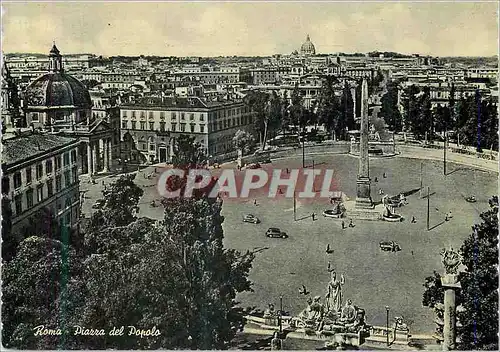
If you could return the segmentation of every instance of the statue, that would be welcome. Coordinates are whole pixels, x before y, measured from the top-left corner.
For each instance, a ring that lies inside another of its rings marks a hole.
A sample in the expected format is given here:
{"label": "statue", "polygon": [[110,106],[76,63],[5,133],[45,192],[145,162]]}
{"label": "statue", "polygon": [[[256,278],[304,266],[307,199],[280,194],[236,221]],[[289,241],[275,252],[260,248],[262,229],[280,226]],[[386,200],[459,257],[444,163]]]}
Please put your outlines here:
{"label": "statue", "polygon": [[309,325],[313,324],[317,322],[323,318],[324,310],[323,304],[320,303],[321,296],[316,296],[314,299],[308,298],[307,303],[307,307],[300,313],[298,317],[305,325]]}
{"label": "statue", "polygon": [[449,251],[444,249],[441,252],[442,260],[443,266],[444,264],[446,274],[457,274],[458,268],[460,265],[460,255],[457,251],[450,247]]}
{"label": "statue", "polygon": [[347,324],[351,324],[355,322],[357,315],[356,309],[352,304],[352,300],[348,299],[343,309],[342,309],[340,321]]}
{"label": "statue", "polygon": [[279,337],[279,336],[278,332],[274,332],[273,337],[271,341],[271,350],[281,350],[282,348],[282,341]]}
{"label": "statue", "polygon": [[264,318],[271,318],[276,316],[276,312],[275,309],[274,304],[270,303],[269,302],[268,307],[264,312]]}
{"label": "statue", "polygon": [[333,311],[334,312],[338,312],[341,310],[342,300],[342,296],[341,287],[345,284],[345,280],[343,275],[341,275],[340,280],[337,280],[336,272],[332,270],[331,275],[331,280],[328,285],[328,289],[327,293],[325,297],[326,301],[326,308],[327,312]]}

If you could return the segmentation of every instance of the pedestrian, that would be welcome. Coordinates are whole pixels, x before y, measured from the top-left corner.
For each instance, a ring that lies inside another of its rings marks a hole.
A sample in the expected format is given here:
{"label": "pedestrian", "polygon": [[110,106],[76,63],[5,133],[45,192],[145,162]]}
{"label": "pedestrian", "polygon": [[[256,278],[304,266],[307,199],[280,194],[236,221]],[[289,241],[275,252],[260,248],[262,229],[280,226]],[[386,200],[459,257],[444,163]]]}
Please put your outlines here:
{"label": "pedestrian", "polygon": [[379,189],[379,195],[383,195],[384,193],[385,192],[381,189]]}
{"label": "pedestrian", "polygon": [[315,221],[315,213],[312,213],[312,221]]}
{"label": "pedestrian", "polygon": [[102,184],[104,187],[105,183],[104,180],[102,180]]}
{"label": "pedestrian", "polygon": [[289,174],[289,170],[290,169],[286,168],[286,173]]}
{"label": "pedestrian", "polygon": [[411,252],[412,257],[414,254],[413,249]]}
{"label": "pedestrian", "polygon": [[450,220],[449,219],[448,212],[445,216],[445,220],[446,222]]}
{"label": "pedestrian", "polygon": [[352,228],[356,226],[354,225],[352,219],[350,219],[349,227],[351,227]]}
{"label": "pedestrian", "polygon": [[412,216],[411,223],[416,223],[416,219],[415,216]]}
{"label": "pedestrian", "polygon": [[375,176],[374,182],[378,182],[378,178],[376,177]]}
{"label": "pedestrian", "polygon": [[383,174],[383,178],[387,178],[387,176],[385,172]]}
{"label": "pedestrian", "polygon": [[283,194],[282,190],[280,189],[282,188],[278,188],[278,192],[279,194]]}
{"label": "pedestrian", "polygon": [[258,200],[254,199],[254,205],[258,206],[257,205],[257,201]]}
{"label": "pedestrian", "polygon": [[155,175],[157,172],[157,168],[155,166],[154,171]]}
{"label": "pedestrian", "polygon": [[343,219],[342,222],[342,229],[343,229],[347,228],[345,227],[345,223]]}

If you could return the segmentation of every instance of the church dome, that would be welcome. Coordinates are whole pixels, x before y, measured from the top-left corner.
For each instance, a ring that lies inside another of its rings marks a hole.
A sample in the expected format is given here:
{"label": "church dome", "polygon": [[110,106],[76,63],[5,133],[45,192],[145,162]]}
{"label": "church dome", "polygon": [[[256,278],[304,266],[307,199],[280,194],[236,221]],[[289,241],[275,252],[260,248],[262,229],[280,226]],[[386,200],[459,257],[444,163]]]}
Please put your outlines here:
{"label": "church dome", "polygon": [[38,78],[27,87],[25,94],[25,98],[28,106],[59,107],[73,107],[90,109],[92,105],[90,95],[86,87],[79,81],[70,75],[60,72],[48,73]]}
{"label": "church dome", "polygon": [[307,35],[306,41],[302,44],[301,49],[300,51],[302,55],[315,55],[315,53],[316,53],[314,44],[311,41],[309,35]]}
{"label": "church dome", "polygon": [[38,78],[28,86],[25,92],[25,99],[28,107],[69,107],[86,109],[90,109],[92,105],[90,95],[87,88],[79,81],[75,78],[63,72],[62,62],[62,58],[55,44],[51,50],[49,56],[49,68],[51,72],[44,75]]}

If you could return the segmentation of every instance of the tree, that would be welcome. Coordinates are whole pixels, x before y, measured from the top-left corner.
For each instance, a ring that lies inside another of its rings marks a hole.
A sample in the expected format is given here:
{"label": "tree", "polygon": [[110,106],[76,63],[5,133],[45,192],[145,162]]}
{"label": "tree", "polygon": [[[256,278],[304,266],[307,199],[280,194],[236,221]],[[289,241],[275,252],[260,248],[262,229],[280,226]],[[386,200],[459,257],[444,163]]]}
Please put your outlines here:
{"label": "tree", "polygon": [[[458,279],[462,289],[457,291],[456,304],[461,308],[457,310],[457,319],[460,324],[457,329],[457,335],[459,342],[458,348],[465,350],[498,350],[498,270],[498,197],[494,196],[490,201],[490,210],[483,212],[480,216],[483,222],[472,226],[473,233],[465,239],[460,249],[463,265],[466,269],[459,273]],[[426,278],[424,284],[423,305],[434,309],[438,303],[443,303],[444,295],[444,290],[441,284],[441,275],[436,272],[431,276]]]}
{"label": "tree", "polygon": [[318,110],[319,120],[332,135],[332,138],[336,140],[336,137],[339,135],[342,115],[339,99],[335,94],[334,84],[337,83],[337,79],[333,77],[328,76],[325,81],[322,88],[319,99]]}
{"label": "tree", "polygon": [[245,103],[256,115],[254,120],[255,130],[259,132],[260,143],[263,150],[266,142],[267,134],[267,130],[270,117],[270,111],[269,107],[270,103],[270,97],[267,93],[260,91],[251,91],[245,96],[244,101]]}
{"label": "tree", "polygon": [[473,232],[464,242],[460,250],[463,258],[462,263],[465,267],[465,271],[460,274],[459,279],[462,286],[461,293],[463,310],[456,314],[462,326],[459,331],[460,341],[460,348],[466,350],[498,350],[498,197],[494,196],[490,201],[490,209],[480,215],[482,222],[473,226]]}
{"label": "tree", "polygon": [[98,201],[103,205],[91,216],[89,228],[85,232],[85,242],[91,241],[92,236],[99,236],[102,229],[107,227],[124,226],[135,221],[138,210],[138,203],[144,192],[143,190],[134,183],[135,173],[128,175],[124,175],[119,178],[102,191],[103,198]]}
{"label": "tree", "polygon": [[398,103],[398,82],[391,82],[387,84],[387,91],[381,99],[381,104],[382,104],[380,113],[383,117],[390,130],[396,132],[400,132],[402,129],[402,118],[399,110]]}
{"label": "tree", "polygon": [[[3,298],[2,313],[3,317],[2,342],[7,348],[26,349],[65,349],[69,347],[67,340],[73,336],[71,330],[78,320],[77,309],[83,302],[80,292],[83,292],[81,276],[82,272],[81,262],[73,249],[60,241],[32,236],[23,240],[19,246],[19,251],[13,259],[3,267],[2,286]],[[61,330],[63,336],[34,336],[34,328],[40,325]]]}
{"label": "tree", "polygon": [[236,148],[240,151],[241,151],[241,154],[247,153],[253,146],[255,142],[254,138],[251,134],[247,132],[242,130],[238,130],[235,134],[233,138],[233,143]]}
{"label": "tree", "polygon": [[[346,82],[343,89],[342,93],[341,102],[339,107],[342,113],[342,125],[341,130],[347,132],[347,130],[351,130],[355,129],[355,125],[356,125],[354,117],[354,104],[353,99],[350,88],[347,82]],[[343,133],[343,139],[347,140],[347,134]]]}
{"label": "tree", "polygon": [[182,134],[175,140],[174,151],[174,155],[172,159],[173,166],[177,168],[184,168],[186,169],[197,168],[201,166],[205,166],[208,160],[204,149],[202,145],[196,142],[194,137],[187,135]]}

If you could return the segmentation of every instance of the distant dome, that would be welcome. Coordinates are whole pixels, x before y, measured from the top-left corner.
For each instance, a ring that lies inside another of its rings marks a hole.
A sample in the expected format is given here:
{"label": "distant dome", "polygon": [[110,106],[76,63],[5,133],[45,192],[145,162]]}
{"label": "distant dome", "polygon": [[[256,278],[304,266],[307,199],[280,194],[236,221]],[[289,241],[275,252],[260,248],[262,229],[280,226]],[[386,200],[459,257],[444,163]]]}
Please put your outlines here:
{"label": "distant dome", "polygon": [[62,58],[57,48],[54,44],[49,54],[49,68],[50,72],[38,78],[28,86],[25,92],[25,99],[28,107],[70,107],[88,109],[92,107],[91,99],[88,89],[79,81],[75,78],[63,72],[62,62]]}
{"label": "distant dome", "polygon": [[310,38],[308,34],[306,40],[302,45],[300,51],[301,54],[304,55],[315,55],[316,52],[314,44],[310,41]]}
{"label": "distant dome", "polygon": [[90,109],[92,105],[90,95],[86,87],[79,81],[70,75],[59,72],[54,73],[49,73],[42,76],[37,79],[28,86],[26,90],[25,97],[28,106],[62,107],[63,106]]}

